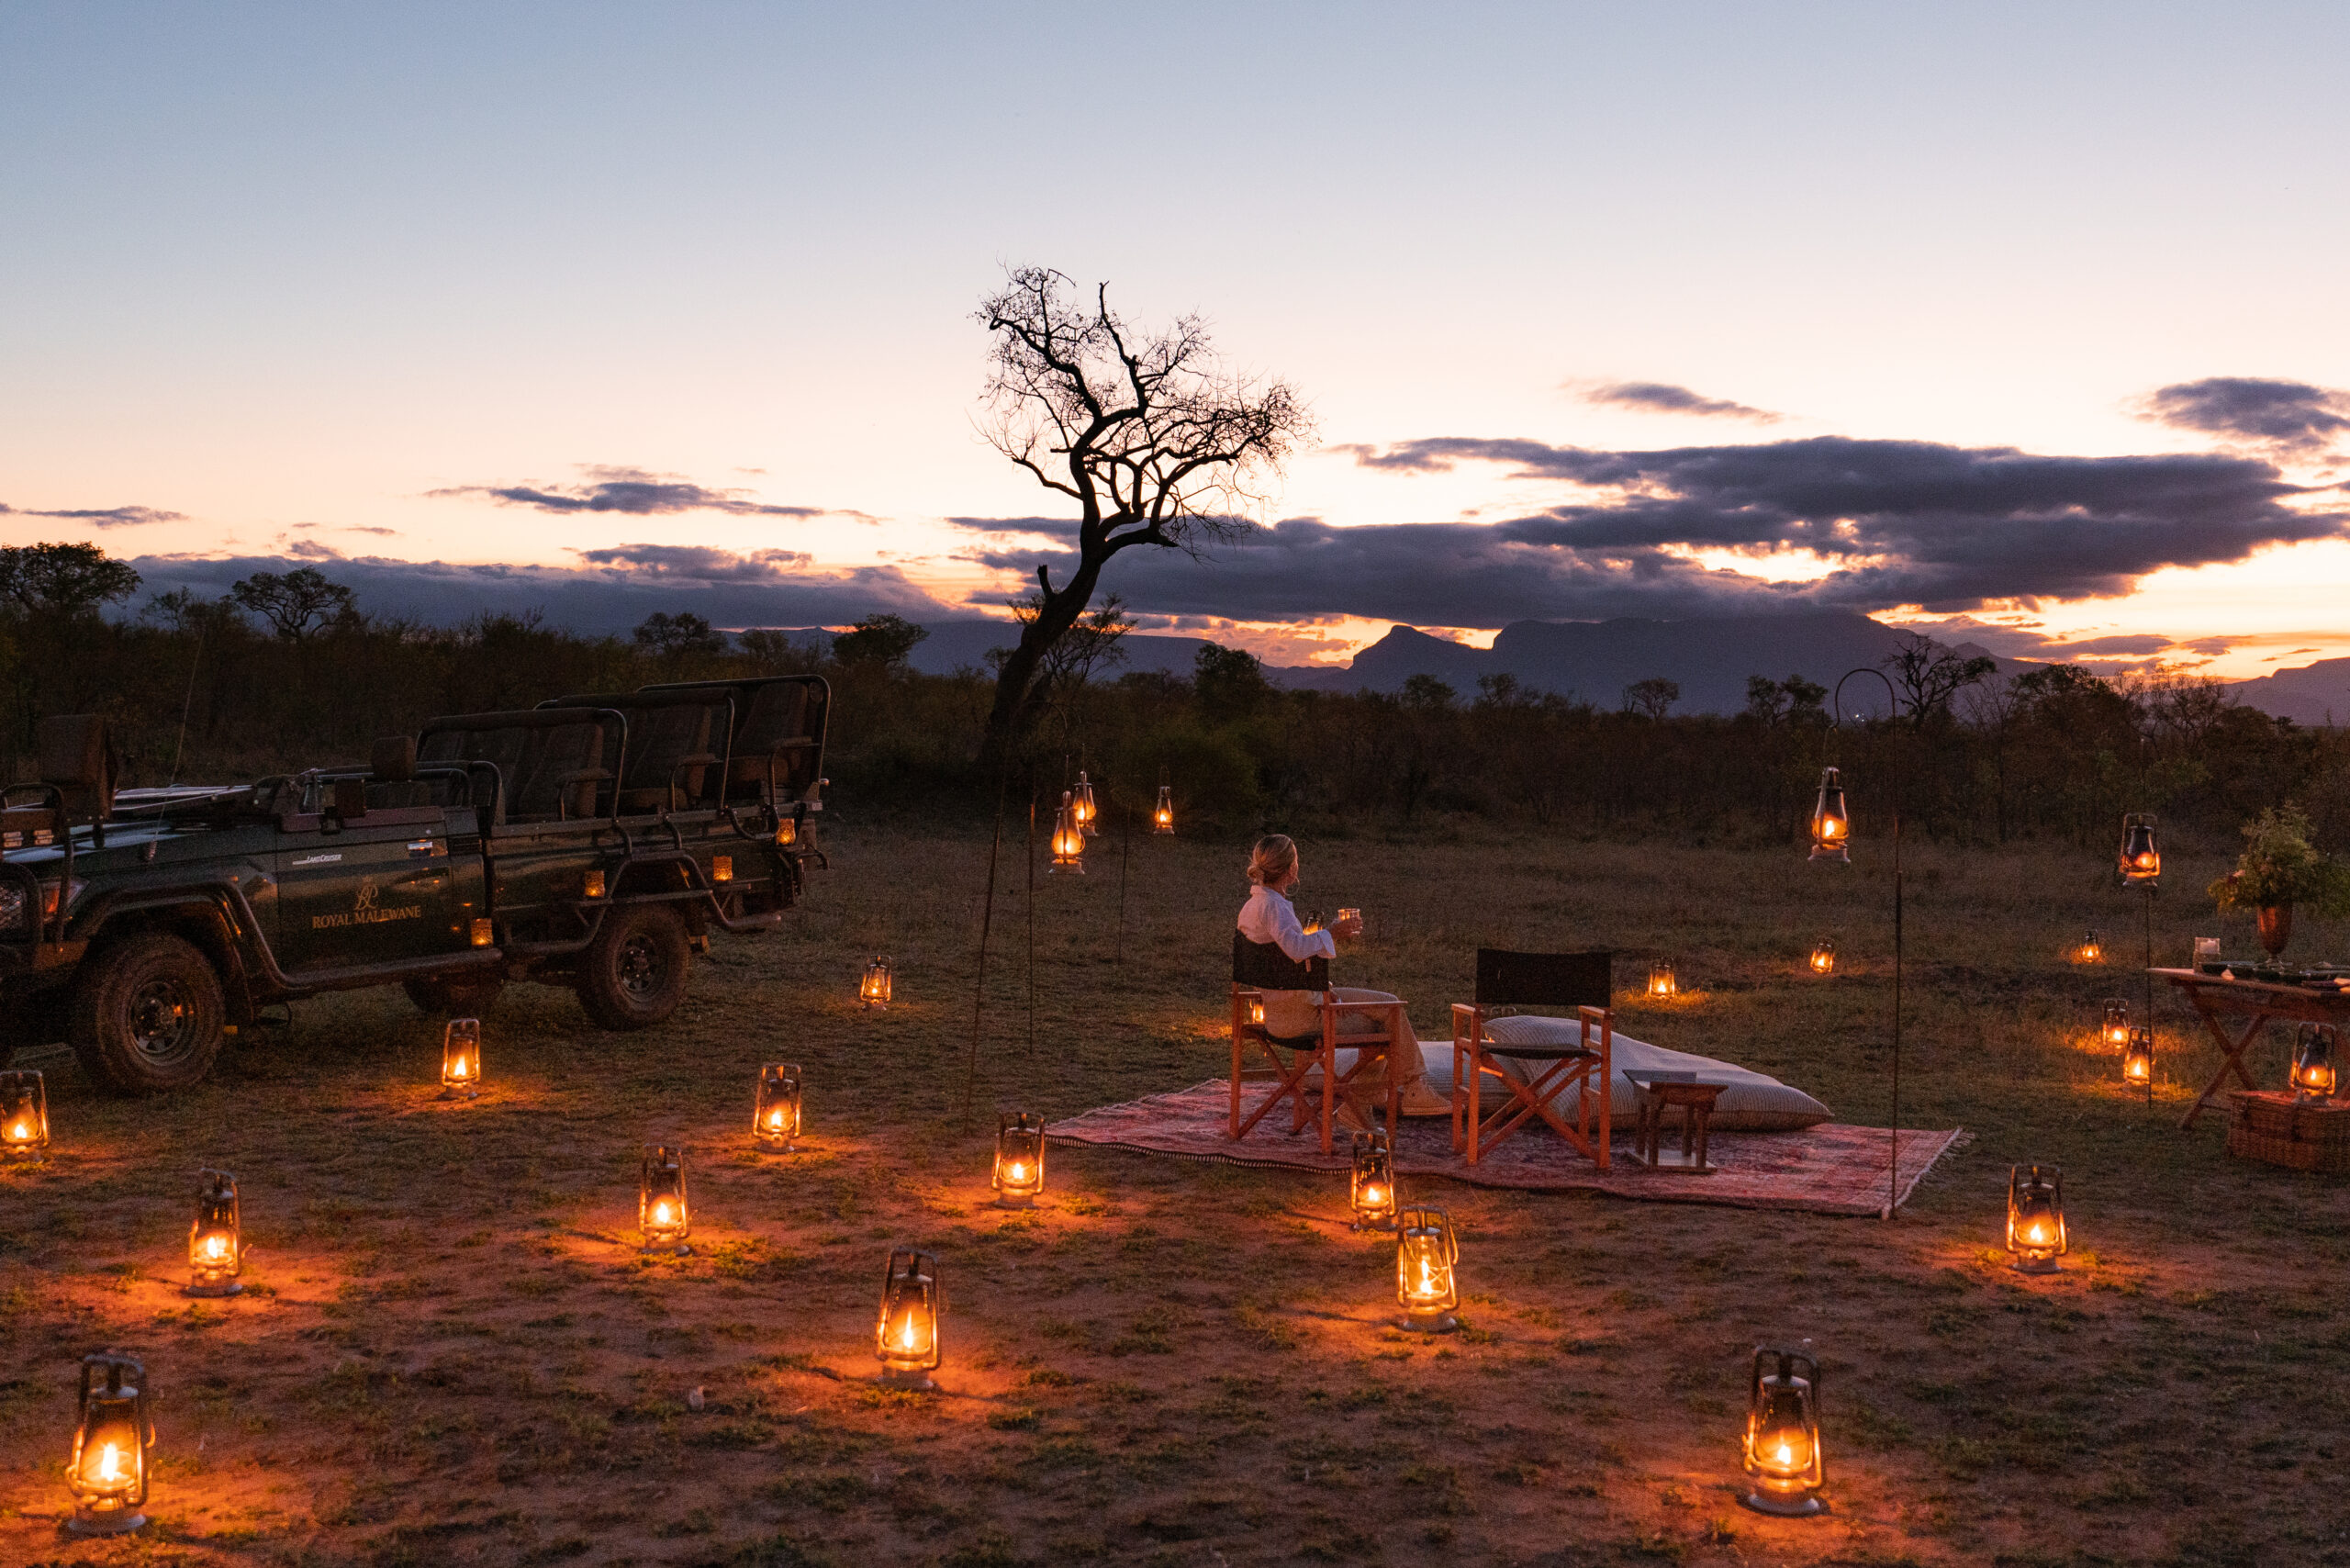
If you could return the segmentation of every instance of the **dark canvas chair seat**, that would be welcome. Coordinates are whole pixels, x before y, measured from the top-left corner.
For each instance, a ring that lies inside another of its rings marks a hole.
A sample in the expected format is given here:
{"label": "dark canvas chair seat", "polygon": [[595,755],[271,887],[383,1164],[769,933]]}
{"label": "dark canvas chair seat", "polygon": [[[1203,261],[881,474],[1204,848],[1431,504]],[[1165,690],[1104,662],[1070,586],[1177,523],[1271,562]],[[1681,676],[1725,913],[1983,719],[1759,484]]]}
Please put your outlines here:
{"label": "dark canvas chair seat", "polygon": [[[1329,995],[1328,960],[1319,957],[1302,962],[1289,958],[1275,944],[1252,942],[1236,929],[1232,939],[1230,1137],[1237,1142],[1282,1102],[1292,1106],[1292,1134],[1318,1117],[1321,1151],[1332,1152],[1334,1109],[1347,1088],[1374,1063],[1382,1064],[1405,1033],[1401,1002],[1337,1002]],[[1319,1028],[1301,1036],[1277,1036],[1251,1019],[1252,1003],[1260,1002],[1267,990],[1318,993]],[[1382,1026],[1374,1033],[1340,1035],[1339,1021],[1350,1014],[1381,1016]],[[1244,1081],[1275,1083],[1275,1089],[1243,1119],[1241,1100]],[[1383,1092],[1386,1125],[1392,1139],[1399,1113],[1399,1092],[1391,1085]],[[1337,1067],[1340,1048],[1356,1052],[1352,1064],[1342,1073]],[[1251,1049],[1270,1066],[1249,1068]]]}
{"label": "dark canvas chair seat", "polygon": [[627,728],[623,753],[617,761],[619,810],[624,813],[648,813],[715,805],[711,793],[724,762],[722,749],[727,744],[731,694],[722,688],[572,695],[541,705],[610,709],[624,715]]}
{"label": "dark canvas chair seat", "polygon": [[[1612,952],[1530,954],[1482,947],[1477,954],[1475,1002],[1454,1004],[1453,1142],[1472,1166],[1496,1144],[1538,1121],[1548,1126],[1601,1169],[1608,1168],[1612,1126]],[[1491,1038],[1486,1026],[1505,1011],[1523,1008],[1572,1008],[1581,1027],[1575,1042],[1504,1043]],[[1557,1103],[1571,1091],[1576,1095],[1572,1123],[1561,1116]],[[1501,1092],[1491,1114],[1483,1106],[1487,1081]]]}
{"label": "dark canvas chair seat", "polygon": [[599,791],[612,777],[604,760],[618,748],[618,724],[610,716],[585,708],[540,709],[455,717],[428,722],[417,743],[417,764],[427,767],[457,764],[494,767],[499,779],[494,822],[501,823],[596,815]]}

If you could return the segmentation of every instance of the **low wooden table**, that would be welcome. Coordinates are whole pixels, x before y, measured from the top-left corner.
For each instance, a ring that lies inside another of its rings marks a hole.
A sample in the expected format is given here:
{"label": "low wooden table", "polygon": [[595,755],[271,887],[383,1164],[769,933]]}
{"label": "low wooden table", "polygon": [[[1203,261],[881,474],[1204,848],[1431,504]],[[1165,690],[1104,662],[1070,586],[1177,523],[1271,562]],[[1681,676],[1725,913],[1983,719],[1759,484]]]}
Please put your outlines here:
{"label": "low wooden table", "polygon": [[[2226,978],[2190,969],[2156,968],[2151,973],[2170,982],[2200,1017],[2223,1053],[2221,1067],[2182,1119],[2181,1128],[2191,1128],[2205,1109],[2218,1102],[2232,1071],[2245,1092],[2258,1088],[2240,1058],[2271,1021],[2344,1025],[2350,1022],[2350,990]],[[2249,1017],[2249,1022],[2232,1038],[2221,1017]]]}
{"label": "low wooden table", "polygon": [[[1637,1117],[1634,1159],[1650,1169],[1676,1170],[1693,1174],[1707,1174],[1718,1170],[1707,1161],[1707,1129],[1711,1110],[1728,1084],[1700,1082],[1694,1071],[1628,1070],[1622,1075],[1635,1085]],[[1664,1113],[1674,1105],[1684,1110],[1678,1154],[1666,1156],[1661,1149]]]}

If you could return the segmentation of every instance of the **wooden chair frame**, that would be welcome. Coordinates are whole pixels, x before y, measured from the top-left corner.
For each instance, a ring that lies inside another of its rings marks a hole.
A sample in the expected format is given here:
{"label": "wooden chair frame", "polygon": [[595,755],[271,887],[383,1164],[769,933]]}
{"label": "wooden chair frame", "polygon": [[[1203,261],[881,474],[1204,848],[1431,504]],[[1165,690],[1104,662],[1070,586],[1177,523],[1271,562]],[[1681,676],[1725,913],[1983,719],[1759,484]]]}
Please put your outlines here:
{"label": "wooden chair frame", "polygon": [[[1601,1170],[1609,1169],[1612,1128],[1612,1008],[1579,1005],[1580,1039],[1577,1047],[1514,1047],[1493,1042],[1484,1031],[1491,1007],[1477,1002],[1452,1005],[1454,1035],[1453,1141],[1473,1167],[1483,1155],[1538,1117]],[[1482,1090],[1488,1075],[1507,1090],[1508,1101],[1488,1115],[1483,1109]],[[1494,1058],[1548,1064],[1522,1079],[1503,1070]],[[1572,1125],[1561,1117],[1553,1103],[1571,1088],[1577,1092],[1577,1115]]]}
{"label": "wooden chair frame", "polygon": [[[1250,1017],[1252,1004],[1263,1002],[1264,989],[1233,983],[1231,1000],[1230,1137],[1237,1142],[1284,1099],[1292,1104],[1292,1135],[1317,1118],[1321,1152],[1333,1153],[1333,1115],[1339,1096],[1373,1063],[1381,1063],[1408,1032],[1403,1002],[1338,1002],[1330,997],[1325,969],[1321,975],[1320,1031],[1315,1036],[1275,1036]],[[1344,1035],[1338,1031],[1342,1016],[1353,1013],[1385,1014],[1384,1028],[1377,1034]],[[1243,1120],[1242,1084],[1270,1081],[1279,1086]],[[1392,1142],[1400,1111],[1400,1093],[1391,1081],[1384,1092],[1385,1124]],[[1358,1054],[1353,1064],[1343,1075],[1337,1070],[1337,1051],[1350,1048]],[[1270,1064],[1269,1068],[1248,1066],[1252,1045]],[[1321,1069],[1318,1094],[1310,1074]],[[1285,1049],[1292,1053],[1286,1064],[1279,1054]]]}

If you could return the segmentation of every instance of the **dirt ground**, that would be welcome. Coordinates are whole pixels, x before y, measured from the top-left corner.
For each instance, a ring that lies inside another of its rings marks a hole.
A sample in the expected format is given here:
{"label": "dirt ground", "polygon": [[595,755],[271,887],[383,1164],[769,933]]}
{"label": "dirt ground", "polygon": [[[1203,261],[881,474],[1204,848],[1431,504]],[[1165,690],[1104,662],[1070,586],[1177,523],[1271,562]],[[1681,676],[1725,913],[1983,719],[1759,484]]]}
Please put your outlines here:
{"label": "dirt ground", "polygon": [[[1394,1331],[1392,1248],[1346,1232],[1340,1180],[1056,1147],[1045,1202],[1026,1214],[990,1206],[988,1143],[1001,1108],[1054,1115],[1220,1075],[1226,930],[1245,890],[1237,844],[1136,838],[1123,891],[1115,837],[1024,902],[1017,837],[1006,846],[970,1112],[964,1113],[987,840],[837,825],[806,908],[778,935],[717,941],[678,1019],[642,1036],[596,1032],[565,992],[514,987],[487,1016],[484,1098],[437,1101],[437,1029],[392,991],[297,1004],[290,1027],[247,1031],[204,1089],[168,1103],[111,1101],[51,1057],[54,1158],[0,1176],[0,1562],[648,1564],[1421,1563],[2268,1564],[2350,1562],[2344,1184],[2228,1160],[2219,1117],[2176,1126],[2217,1053],[2165,1000],[2157,1103],[2125,1094],[2089,1035],[2103,996],[2138,996],[2142,909],[2097,851],[1911,849],[1903,1123],[1973,1132],[1896,1223],[1417,1183],[1461,1227],[1465,1329],[1438,1341]],[[1300,907],[1363,906],[1371,927],[1339,978],[1403,993],[1427,1036],[1468,991],[1473,947],[1615,946],[1624,987],[1669,955],[1691,993],[1668,1005],[1623,997],[1627,1033],[1776,1071],[1862,1124],[1886,1119],[1891,886],[1878,845],[1849,869],[1807,867],[1801,855],[1516,838],[1308,843]],[[100,1346],[142,1354],[159,1403],[151,1530],[131,1540],[85,1544],[61,1534],[76,1359]],[[1830,1514],[1779,1521],[1740,1508],[1737,1441],[1751,1346],[1810,1338],[1822,1361]],[[891,1243],[934,1248],[949,1294],[941,1394],[874,1385],[874,1301]],[[194,1302],[180,1294],[194,1170],[212,1164],[241,1177],[251,1253],[243,1298]],[[2063,1164],[2075,1249],[2059,1276],[2028,1279],[1996,1252],[2009,1163]],[[692,1257],[641,1257],[632,1224],[638,1145],[684,1141],[696,1215]],[[747,1124],[759,1064],[800,1061],[811,1083],[804,1152],[755,1153]],[[2218,869],[2176,854],[2153,937],[2165,963],[2204,934],[2249,950],[2249,922],[2221,922],[2194,892]],[[898,1001],[877,1014],[853,1001],[863,958],[893,958]],[[2344,932],[2304,921],[2295,956],[2341,958]],[[1822,982],[1801,967],[1817,936],[1838,942],[1842,973]],[[2088,925],[2105,933],[2103,968],[2064,958]],[[2265,1083],[2282,1076],[2275,1041],[2255,1052]]]}

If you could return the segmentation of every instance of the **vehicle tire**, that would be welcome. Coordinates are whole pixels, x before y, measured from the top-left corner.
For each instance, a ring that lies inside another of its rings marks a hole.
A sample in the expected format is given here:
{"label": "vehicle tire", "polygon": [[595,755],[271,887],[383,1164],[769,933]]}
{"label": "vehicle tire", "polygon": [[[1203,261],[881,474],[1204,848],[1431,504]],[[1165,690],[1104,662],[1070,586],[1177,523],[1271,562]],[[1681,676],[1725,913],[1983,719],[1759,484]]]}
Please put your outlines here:
{"label": "vehicle tire", "polygon": [[580,958],[575,982],[582,1004],[591,1020],[603,1028],[619,1031],[643,1029],[665,1022],[685,1000],[691,954],[685,922],[675,910],[660,903],[614,906],[607,914],[597,935]]}
{"label": "vehicle tire", "polygon": [[402,982],[405,994],[421,1012],[435,1017],[481,1016],[492,1007],[505,986],[504,977],[496,975],[414,978]]}
{"label": "vehicle tire", "polygon": [[188,1088],[205,1078],[220,1049],[225,1011],[221,981],[203,952],[182,938],[162,932],[143,932],[95,954],[75,988],[69,1017],[68,1038],[85,1072],[118,1092],[139,1096]]}

